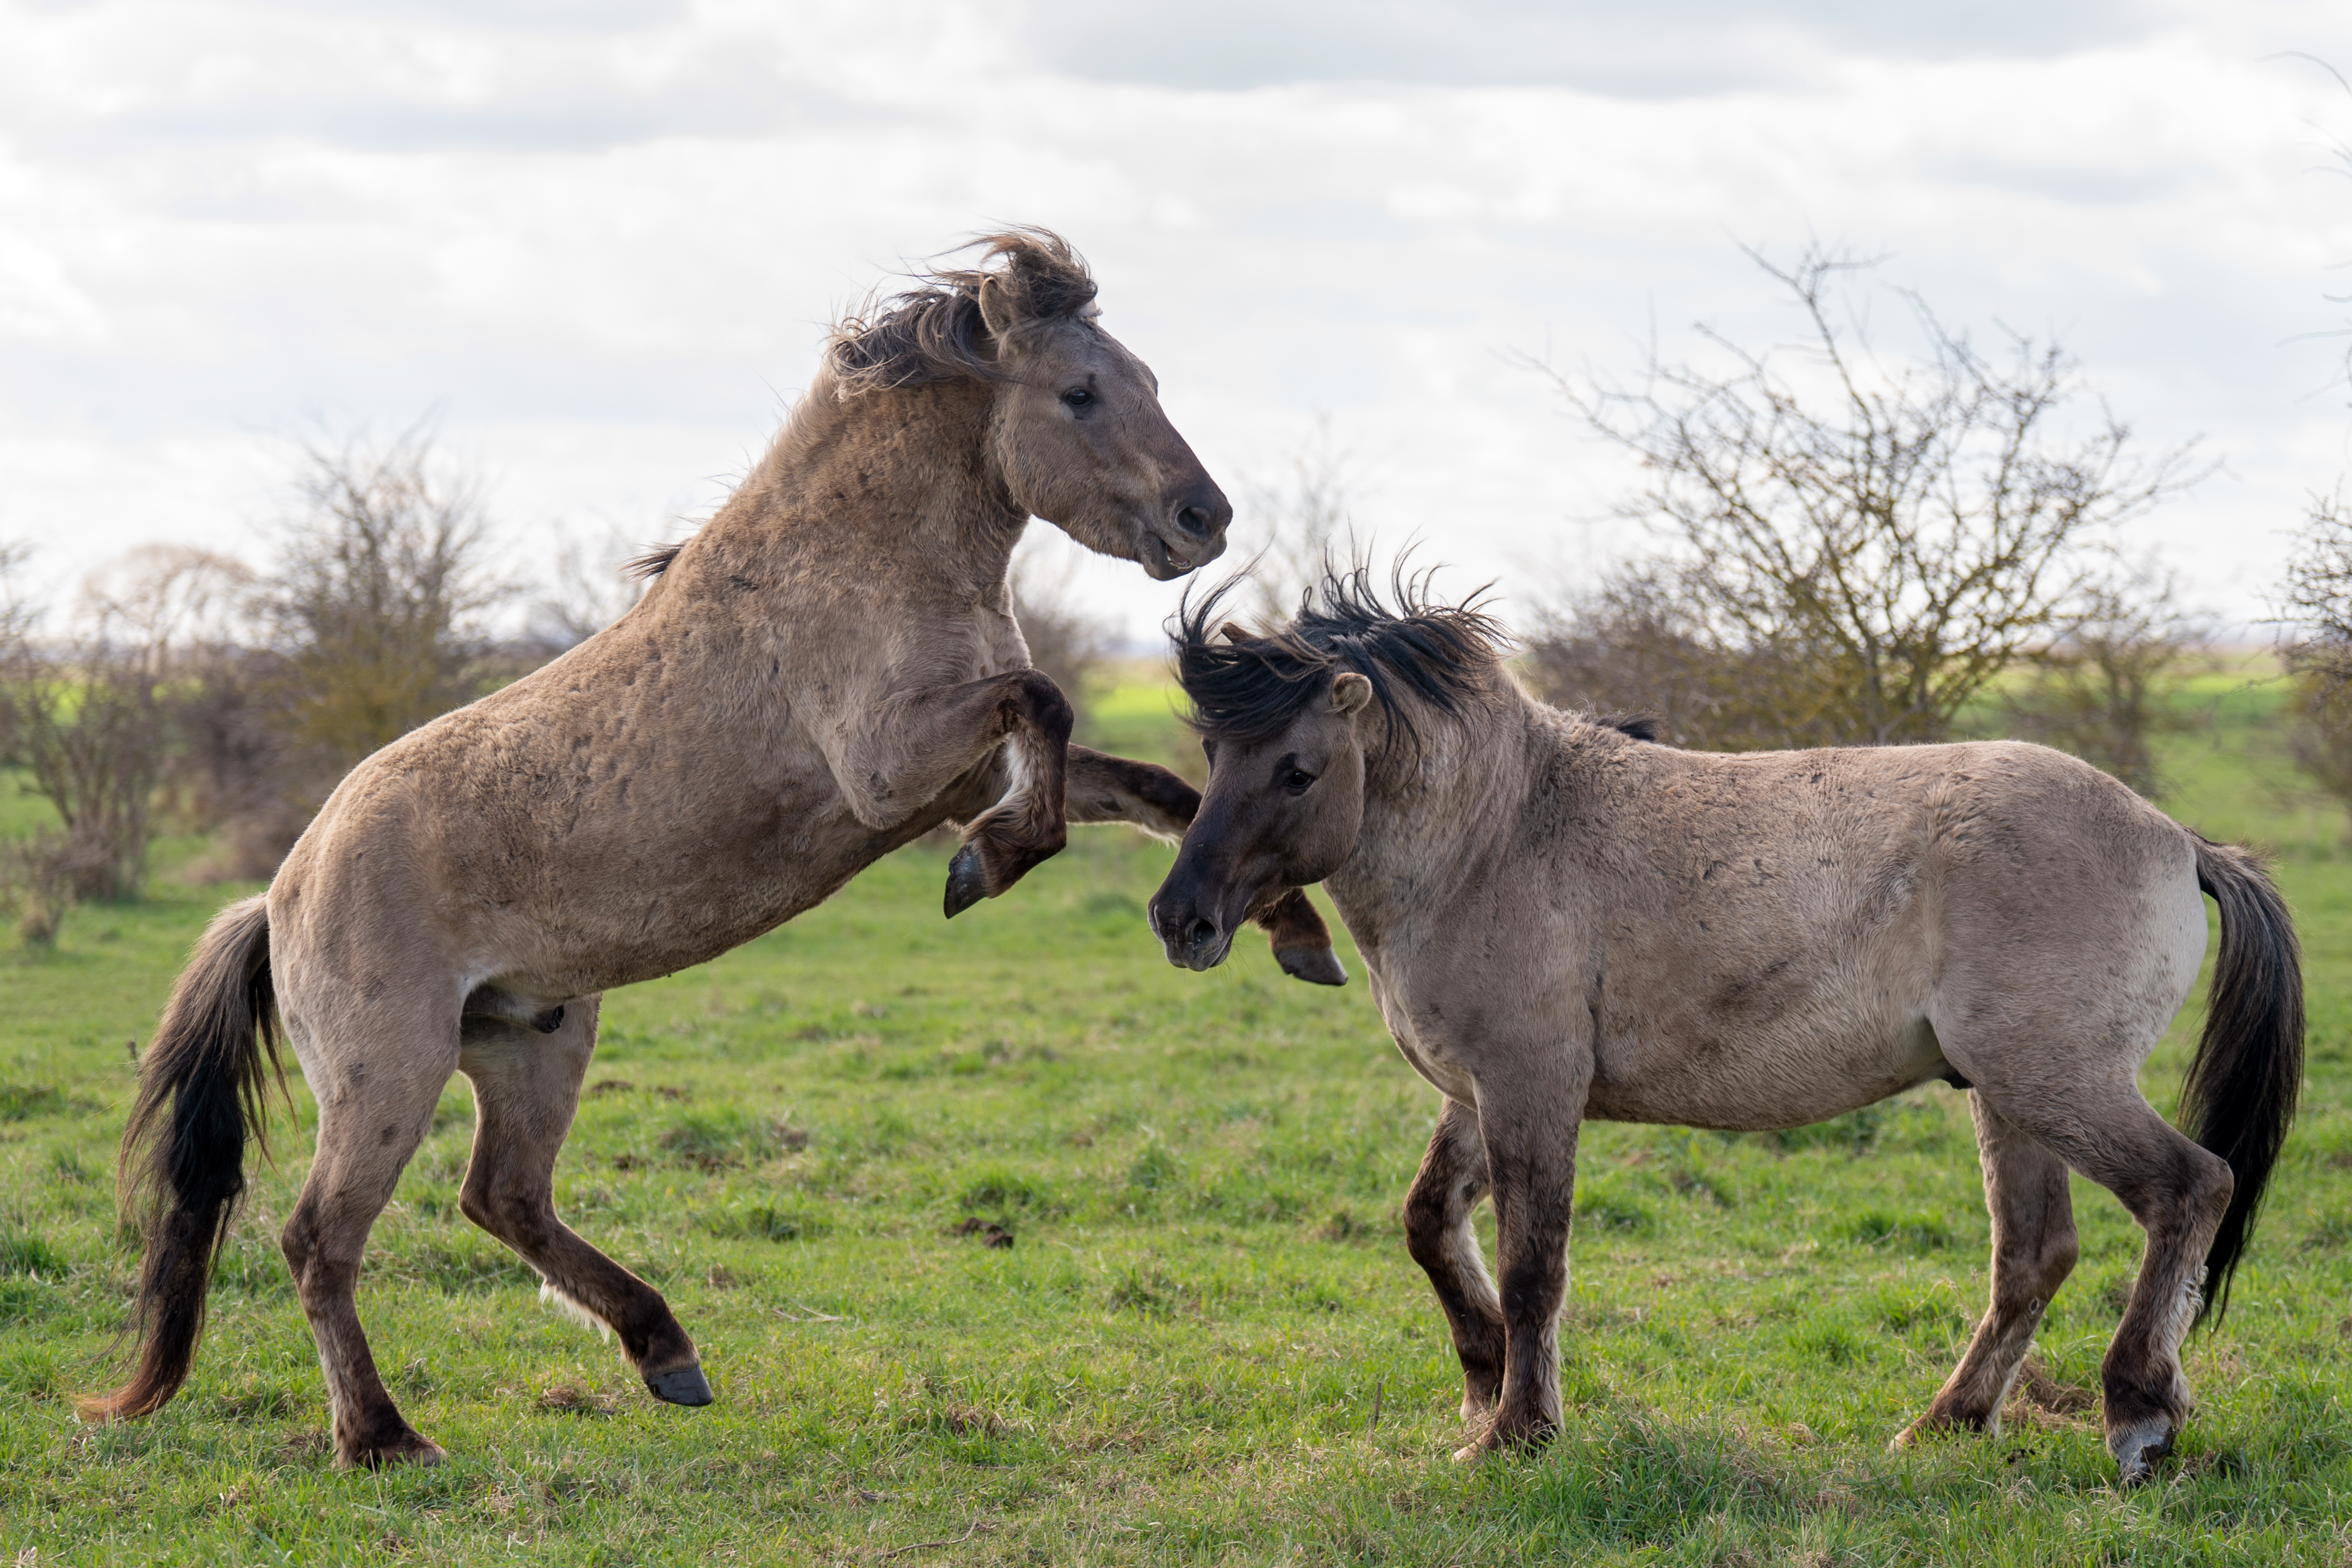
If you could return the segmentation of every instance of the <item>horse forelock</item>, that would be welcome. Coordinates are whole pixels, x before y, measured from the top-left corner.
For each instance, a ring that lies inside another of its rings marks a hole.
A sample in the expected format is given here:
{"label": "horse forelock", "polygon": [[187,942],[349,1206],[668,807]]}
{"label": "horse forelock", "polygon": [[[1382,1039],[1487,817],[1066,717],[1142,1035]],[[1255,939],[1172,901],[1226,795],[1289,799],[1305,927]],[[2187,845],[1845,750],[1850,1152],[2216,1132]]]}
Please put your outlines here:
{"label": "horse forelock", "polygon": [[1040,227],[1018,227],[977,237],[964,248],[981,247],[978,264],[968,268],[929,268],[916,274],[917,287],[850,313],[836,324],[828,345],[825,363],[835,372],[842,396],[957,378],[992,380],[1003,374],[987,345],[979,297],[984,285],[996,280],[1016,331],[1060,322],[1090,322],[1096,316],[1097,286],[1082,258],[1060,236]]}
{"label": "horse forelock", "polygon": [[1194,603],[1188,594],[1174,635],[1179,680],[1192,703],[1191,726],[1205,740],[1246,743],[1265,741],[1284,730],[1344,671],[1365,675],[1383,714],[1385,747],[1420,744],[1416,709],[1457,720],[1489,685],[1501,661],[1505,633],[1475,600],[1457,605],[1436,604],[1428,597],[1428,578],[1398,574],[1391,583],[1392,606],[1382,599],[1367,568],[1331,570],[1303,596],[1299,611],[1286,627],[1256,635],[1217,623],[1219,607],[1242,579],[1230,579]]}

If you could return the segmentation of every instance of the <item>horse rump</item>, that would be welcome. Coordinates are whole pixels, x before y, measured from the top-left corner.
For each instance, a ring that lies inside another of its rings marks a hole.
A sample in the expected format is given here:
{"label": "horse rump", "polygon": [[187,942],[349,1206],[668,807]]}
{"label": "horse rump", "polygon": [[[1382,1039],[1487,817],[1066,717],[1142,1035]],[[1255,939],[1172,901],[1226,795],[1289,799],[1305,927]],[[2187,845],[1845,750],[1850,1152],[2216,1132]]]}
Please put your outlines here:
{"label": "horse rump", "polygon": [[214,1262],[226,1239],[244,1187],[243,1161],[247,1137],[260,1138],[270,1078],[284,1090],[272,986],[266,895],[232,904],[209,925],[172,993],[160,1027],[142,1064],[139,1090],[123,1139],[120,1176],[123,1212],[140,1225],[146,1239],[134,1321],[138,1361],[128,1382],[111,1392],[76,1400],[83,1420],[100,1421],[144,1416],[169,1402],[185,1379],[200,1338]]}

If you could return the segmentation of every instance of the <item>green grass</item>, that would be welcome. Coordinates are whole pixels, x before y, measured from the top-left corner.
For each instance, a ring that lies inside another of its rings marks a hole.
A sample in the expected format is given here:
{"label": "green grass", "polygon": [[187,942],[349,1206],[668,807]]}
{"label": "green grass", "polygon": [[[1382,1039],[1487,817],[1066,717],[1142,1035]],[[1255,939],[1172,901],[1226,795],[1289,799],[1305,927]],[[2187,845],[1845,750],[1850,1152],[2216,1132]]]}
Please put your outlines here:
{"label": "green grass", "polygon": [[[450,1463],[373,1476],[330,1468],[320,1371],[274,1239],[308,1159],[308,1096],[255,1185],[215,1290],[208,1341],[180,1399],[144,1424],[79,1428],[64,1396],[105,1379],[134,1259],[113,1224],[110,1161],[142,1039],[190,942],[230,890],[158,886],[149,903],[75,910],[54,954],[0,957],[0,1557],[21,1563],[2338,1563],[2352,1535],[2352,879],[2340,818],[2294,794],[2255,687],[2214,694],[2234,718],[2170,756],[2184,819],[2278,844],[2308,951],[2315,1026],[2308,1104],[2226,1326],[2192,1342],[2188,1364],[2203,1403],[2161,1485],[2118,1495],[2096,1426],[2096,1367],[2137,1258],[2138,1232],[2104,1192],[2079,1189],[2084,1261],[2047,1319],[2029,1393],[2002,1438],[1885,1451],[1948,1372],[1983,1299],[1987,1232],[1963,1097],[1936,1086],[1821,1128],[1769,1138],[1598,1125],[1587,1132],[1564,1348],[1569,1429],[1547,1452],[1456,1467],[1458,1377],[1443,1321],[1401,1242],[1399,1209],[1437,1104],[1388,1044],[1360,979],[1338,994],[1286,981],[1255,938],[1210,976],[1169,970],[1140,920],[1169,850],[1096,830],[1006,898],[941,923],[942,850],[919,846],[877,867],[825,908],[714,963],[608,999],[604,1039],[558,1179],[559,1205],[585,1235],[661,1285],[702,1349],[720,1401],[698,1412],[655,1404],[608,1346],[537,1303],[532,1275],[457,1213],[471,1110],[460,1079],[375,1235],[360,1304],[390,1385]],[[1160,691],[1127,688],[1097,707],[1099,742],[1187,761]],[[2149,1091],[2168,1107],[2194,1008],[2150,1065]]]}

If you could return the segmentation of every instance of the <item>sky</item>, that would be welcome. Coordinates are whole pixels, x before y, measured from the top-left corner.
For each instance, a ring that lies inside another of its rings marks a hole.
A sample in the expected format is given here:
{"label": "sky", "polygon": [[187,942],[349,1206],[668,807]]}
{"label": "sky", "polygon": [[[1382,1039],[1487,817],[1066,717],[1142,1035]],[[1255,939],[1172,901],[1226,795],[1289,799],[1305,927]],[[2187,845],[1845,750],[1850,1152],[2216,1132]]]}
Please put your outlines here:
{"label": "sky", "polygon": [[[1155,366],[1171,417],[1237,500],[1327,428],[1360,532],[1496,585],[1517,622],[1642,540],[1610,512],[1639,476],[1580,429],[1531,362],[1630,378],[1654,342],[1668,359],[1704,353],[1699,323],[1759,346],[1790,339],[1794,320],[1747,250],[1786,263],[1811,243],[1874,257],[1872,320],[1899,320],[1892,290],[1915,289],[1955,329],[2057,335],[2081,361],[2084,381],[2151,452],[2190,441],[2221,468],[2137,528],[2205,607],[2243,629],[2262,622],[2305,499],[2352,470],[2352,399],[2343,377],[2352,287],[2352,8],[2336,3],[1660,3],[1013,0],[762,4],[692,0],[0,0],[0,538],[30,539],[54,591],[140,544],[184,542],[265,562],[298,442],[319,432],[393,434],[428,416],[446,456],[483,477],[514,574],[541,574],[562,543],[674,539],[721,501],[809,379],[829,321],[914,264],[1007,221],[1062,230],[1095,266],[1107,327]],[[1073,566],[1075,589],[1135,639],[1152,637],[1179,590],[1099,559]]]}

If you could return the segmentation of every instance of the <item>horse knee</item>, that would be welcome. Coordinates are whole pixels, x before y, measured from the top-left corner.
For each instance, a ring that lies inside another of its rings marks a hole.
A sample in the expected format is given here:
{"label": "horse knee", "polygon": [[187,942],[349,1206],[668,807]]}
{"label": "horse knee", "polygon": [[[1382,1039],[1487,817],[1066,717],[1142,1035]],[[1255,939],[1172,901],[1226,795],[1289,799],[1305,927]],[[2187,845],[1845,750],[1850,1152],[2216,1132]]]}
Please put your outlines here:
{"label": "horse knee", "polygon": [[305,1207],[298,1206],[281,1231],[279,1241],[281,1251],[298,1285],[302,1280],[310,1262],[317,1253],[316,1224]]}
{"label": "horse knee", "polygon": [[1445,1194],[1415,1187],[1409,1192],[1404,1205],[1403,1218],[1409,1256],[1427,1270],[1444,1266],[1450,1255],[1450,1237],[1454,1223]]}
{"label": "horse knee", "polygon": [[459,1209],[471,1223],[496,1237],[510,1243],[526,1242],[543,1231],[552,1217],[552,1205],[545,1194],[532,1194],[491,1176],[469,1173],[459,1192]]}

